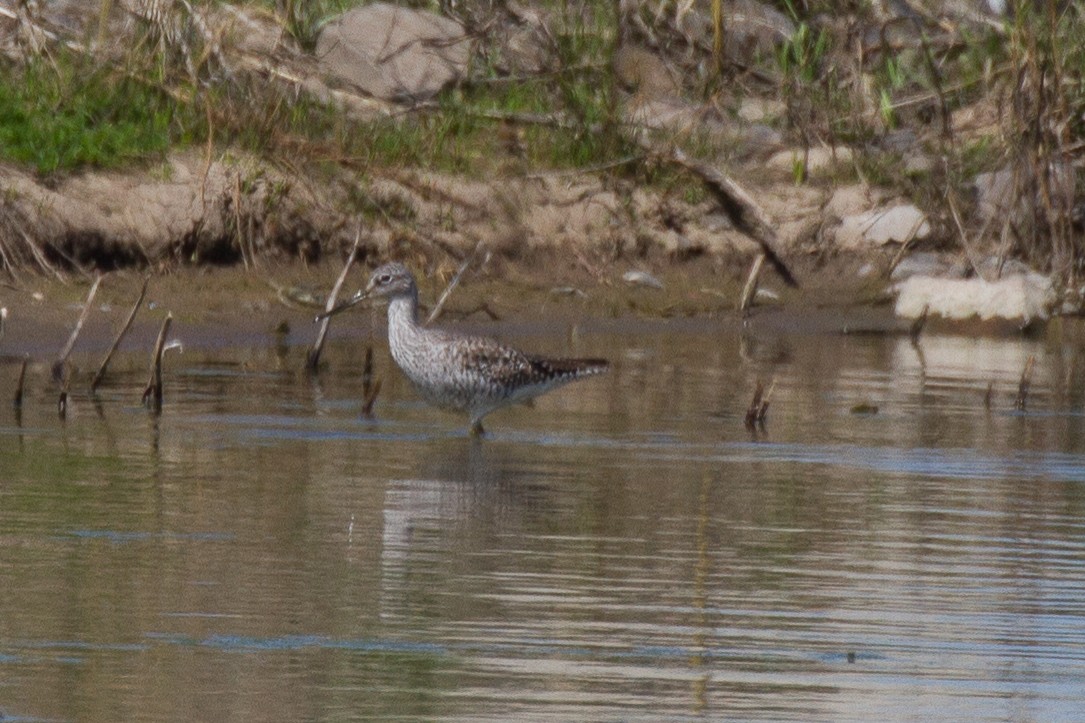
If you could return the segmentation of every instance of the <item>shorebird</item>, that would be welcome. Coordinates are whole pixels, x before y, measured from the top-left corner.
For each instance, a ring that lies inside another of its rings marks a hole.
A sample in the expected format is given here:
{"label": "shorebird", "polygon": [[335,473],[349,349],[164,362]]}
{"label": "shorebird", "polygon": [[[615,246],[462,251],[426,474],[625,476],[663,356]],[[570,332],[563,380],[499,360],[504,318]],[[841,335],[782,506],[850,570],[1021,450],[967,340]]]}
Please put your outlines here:
{"label": "shorebird", "polygon": [[418,289],[413,273],[401,263],[393,262],[381,266],[372,272],[367,287],[322,316],[338,313],[366,299],[381,298],[388,300],[388,341],[393,359],[423,398],[436,407],[467,413],[470,421],[470,430],[473,435],[483,435],[482,419],[491,412],[519,402],[524,402],[570,382],[607,371],[610,363],[603,359],[574,359],[546,358],[527,354],[486,337],[464,335],[444,329],[424,327],[418,323]]}

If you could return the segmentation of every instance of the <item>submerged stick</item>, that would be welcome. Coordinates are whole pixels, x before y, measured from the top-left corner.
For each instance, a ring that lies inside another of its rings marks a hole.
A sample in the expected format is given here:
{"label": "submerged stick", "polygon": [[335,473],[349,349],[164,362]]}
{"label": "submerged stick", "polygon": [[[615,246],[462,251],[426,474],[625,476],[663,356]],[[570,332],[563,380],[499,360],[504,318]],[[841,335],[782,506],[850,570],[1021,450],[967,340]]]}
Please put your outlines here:
{"label": "submerged stick", "polygon": [[21,409],[23,401],[26,375],[29,359],[29,354],[24,354],[19,374],[15,393],[12,401],[14,409]]}
{"label": "submerged stick", "polygon": [[[342,270],[326,300],[324,309],[327,314],[335,307],[338,295],[350,269],[355,261],[360,241],[360,229],[359,227],[350,253]],[[319,361],[330,325],[331,315],[325,315],[321,321],[321,325],[313,345],[307,353],[306,364],[306,369],[311,372],[315,372],[319,366]]]}
{"label": "submerged stick", "polygon": [[1031,354],[1026,363],[1020,379],[1017,396],[1014,403],[1014,408],[1020,411],[1024,411],[1027,404],[1027,398],[1029,391],[1033,371],[1035,364],[1035,356]]}
{"label": "submerged stick", "polygon": [[58,382],[62,381],[64,376],[64,367],[73,348],[89,313],[92,302],[100,284],[102,276],[98,274],[92,284],[80,315],[68,341],[60,353],[52,368],[53,379]]}
{"label": "submerged stick", "polygon": [[168,313],[161,328],[153,351],[149,381],[142,396],[142,403],[156,413],[161,411],[163,398],[162,367],[162,358],[167,335],[172,322],[172,315]]}
{"label": "submerged stick", "polygon": [[762,253],[756,257],[751,268],[739,302],[738,310],[744,313],[750,308],[752,301],[757,289],[758,281],[764,263],[766,259],[766,254]]}
{"label": "submerged stick", "polygon": [[363,400],[362,415],[367,418],[372,418],[372,410],[377,397],[381,389],[381,379],[373,379],[373,353],[372,346],[367,345],[362,377],[363,393]]}
{"label": "submerged stick", "polygon": [[480,249],[483,242],[479,242],[474,249],[462,263],[442,294],[423,325],[428,326],[439,318],[450,295],[459,284],[464,274],[473,262]]}
{"label": "submerged stick", "polygon": [[766,391],[762,382],[758,380],[751,402],[746,412],[744,421],[747,428],[751,430],[758,426],[763,427],[771,399],[771,395],[775,385],[774,378],[770,383],[769,387]]}
{"label": "submerged stick", "polygon": [[119,344],[130,328],[140,308],[145,297],[149,281],[149,277],[145,277],[143,283],[140,293],[125,322],[113,342],[90,385],[90,389],[93,394],[104,378],[109,363]]}

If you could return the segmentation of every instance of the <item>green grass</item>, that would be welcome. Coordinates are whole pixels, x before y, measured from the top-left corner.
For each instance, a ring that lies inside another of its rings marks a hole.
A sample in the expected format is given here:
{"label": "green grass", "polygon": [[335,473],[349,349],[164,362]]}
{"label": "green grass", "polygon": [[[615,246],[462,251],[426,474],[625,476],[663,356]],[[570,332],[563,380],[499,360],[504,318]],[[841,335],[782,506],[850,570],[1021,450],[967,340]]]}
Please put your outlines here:
{"label": "green grass", "polygon": [[120,78],[108,68],[99,69],[61,57],[53,64],[39,58],[23,69],[7,67],[0,70],[0,157],[29,166],[44,174],[87,166],[111,167],[162,155],[171,145],[171,127],[176,110],[176,105],[157,90],[128,79]]}

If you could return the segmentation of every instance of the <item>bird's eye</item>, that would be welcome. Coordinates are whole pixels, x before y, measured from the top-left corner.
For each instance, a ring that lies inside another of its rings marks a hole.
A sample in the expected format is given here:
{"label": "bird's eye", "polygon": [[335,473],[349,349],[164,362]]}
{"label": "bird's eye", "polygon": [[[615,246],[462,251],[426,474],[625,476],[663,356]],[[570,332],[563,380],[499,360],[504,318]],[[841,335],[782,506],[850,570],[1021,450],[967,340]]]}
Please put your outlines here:
{"label": "bird's eye", "polygon": [[378,277],[378,283],[385,285],[390,283],[391,279],[390,274],[383,274]]}

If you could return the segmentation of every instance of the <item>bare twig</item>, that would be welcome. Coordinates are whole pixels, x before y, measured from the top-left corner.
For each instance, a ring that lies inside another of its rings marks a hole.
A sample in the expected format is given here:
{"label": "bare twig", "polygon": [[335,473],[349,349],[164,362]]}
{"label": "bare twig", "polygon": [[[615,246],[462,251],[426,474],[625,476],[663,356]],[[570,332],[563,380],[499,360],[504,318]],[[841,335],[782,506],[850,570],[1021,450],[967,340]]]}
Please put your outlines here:
{"label": "bare twig", "polygon": [[91,383],[90,388],[92,393],[98,388],[104,377],[109,363],[119,344],[130,328],[138,312],[141,307],[146,294],[149,281],[149,277],[145,277],[143,283],[140,293],[127,318],[108,351]]}
{"label": "bare twig", "polygon": [[1014,403],[1014,408],[1020,411],[1024,411],[1026,407],[1029,390],[1036,359],[1034,355],[1030,355],[1026,363],[1019,382],[1018,393]]}
{"label": "bare twig", "polygon": [[[335,307],[338,295],[350,269],[355,261],[360,243],[361,231],[359,226],[350,254],[326,301],[324,309],[325,313],[329,312]],[[307,355],[306,368],[311,372],[315,372],[319,365],[319,361],[329,328],[331,320],[331,316],[324,316],[317,337]]]}
{"label": "bare twig", "polygon": [[172,321],[172,314],[167,313],[156,341],[152,356],[151,366],[148,383],[142,396],[142,403],[156,413],[161,412],[163,400],[162,359],[166,340]]}
{"label": "bare twig", "polygon": [[766,254],[760,253],[755,259],[752,265],[738,305],[738,310],[744,313],[750,308],[752,301],[757,289],[758,281],[764,262],[766,258]]}
{"label": "bare twig", "polygon": [[482,242],[478,242],[468,257],[461,264],[441,295],[425,321],[425,326],[429,325],[439,318],[450,295],[459,284],[464,274],[473,262],[482,246]]}
{"label": "bare twig", "polygon": [[90,311],[92,302],[100,284],[102,278],[99,274],[94,280],[74,329],[67,343],[60,353],[52,368],[53,379],[58,382],[62,381],[64,377],[64,367]]}
{"label": "bare twig", "polygon": [[965,255],[977,276],[987,281],[980,270],[980,265],[976,259],[976,255],[963,224],[960,214],[954,199],[954,195],[951,190],[947,195],[947,202],[951,212],[951,215],[957,228]]}

